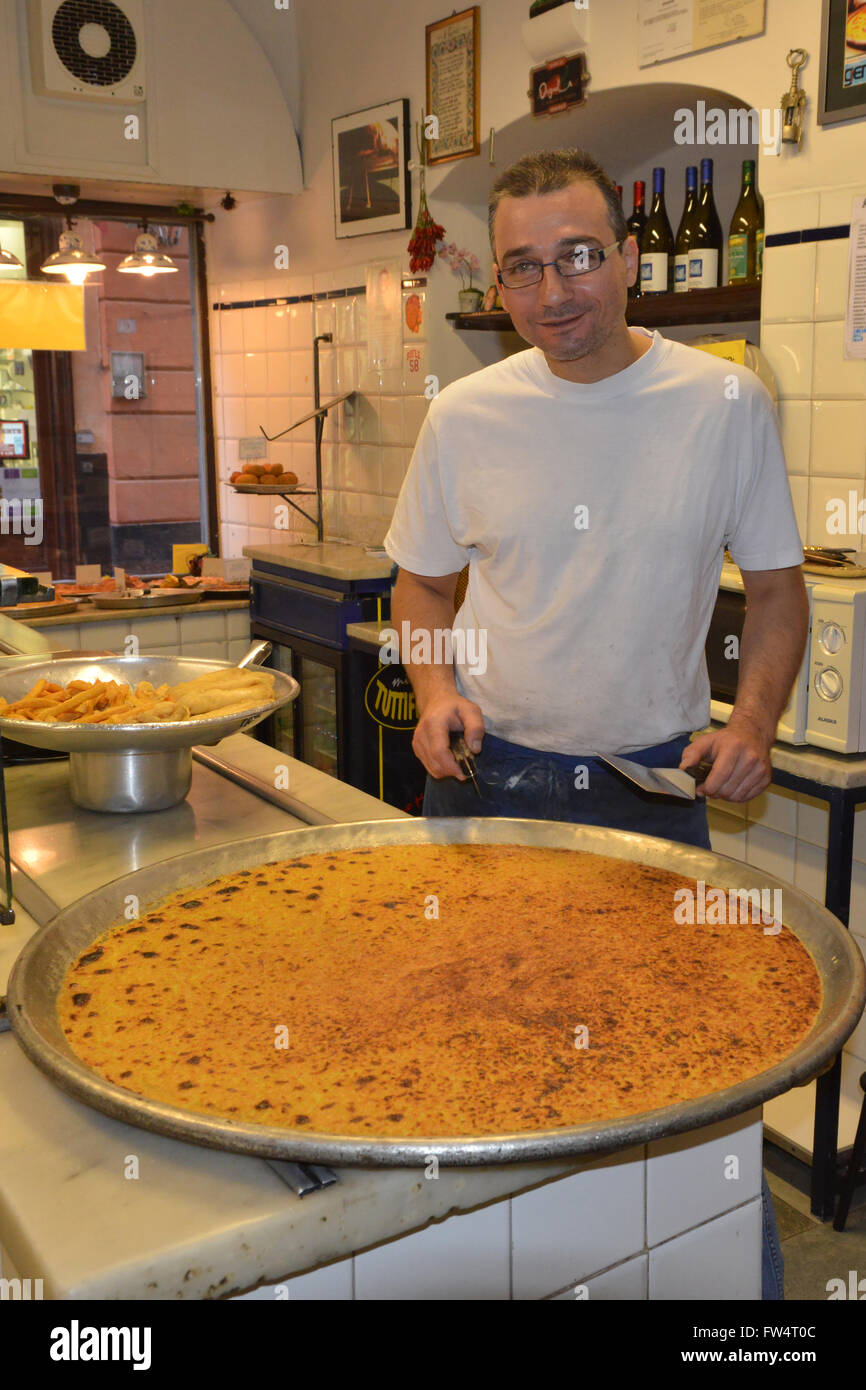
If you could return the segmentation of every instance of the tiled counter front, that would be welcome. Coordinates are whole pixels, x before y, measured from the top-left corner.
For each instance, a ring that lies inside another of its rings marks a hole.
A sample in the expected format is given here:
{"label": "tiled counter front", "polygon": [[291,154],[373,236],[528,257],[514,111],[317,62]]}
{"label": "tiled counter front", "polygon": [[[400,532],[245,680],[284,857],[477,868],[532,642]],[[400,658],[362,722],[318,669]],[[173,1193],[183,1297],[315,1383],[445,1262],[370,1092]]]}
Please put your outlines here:
{"label": "tiled counter front", "polygon": [[[829,816],[826,803],[775,786],[746,804],[710,800],[708,812],[712,849],[766,871],[795,886],[819,902],[824,903]],[[763,1116],[769,1129],[782,1136],[808,1155],[812,1153],[815,1084],[795,1089],[767,1103]],[[839,1148],[852,1145],[863,1097],[858,1080],[866,1065],[866,1014],[843,1049],[839,1128]],[[866,959],[866,805],[856,811],[849,925],[854,939]]]}
{"label": "tiled counter front", "polygon": [[534,1189],[431,1224],[418,1231],[274,1285],[265,1285],[239,1297],[264,1300],[287,1295],[301,1300],[542,1299],[730,1301],[761,1298],[761,1112],[753,1112],[675,1139],[633,1148]]}
{"label": "tiled counter front", "polygon": [[115,615],[106,611],[85,621],[64,623],[52,620],[44,625],[36,621],[31,625],[43,633],[54,650],[105,650],[125,654],[127,638],[131,635],[137,639],[139,655],[184,656],[205,659],[238,661],[250,647],[250,617],[248,603],[212,604],[180,613],[166,609],[154,614]]}

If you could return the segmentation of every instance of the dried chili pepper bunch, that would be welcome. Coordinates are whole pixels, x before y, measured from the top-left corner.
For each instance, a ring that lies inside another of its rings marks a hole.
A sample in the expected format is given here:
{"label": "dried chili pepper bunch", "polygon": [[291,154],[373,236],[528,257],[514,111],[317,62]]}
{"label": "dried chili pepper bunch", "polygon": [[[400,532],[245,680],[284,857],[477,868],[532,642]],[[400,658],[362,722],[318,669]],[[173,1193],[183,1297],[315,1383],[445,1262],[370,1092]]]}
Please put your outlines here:
{"label": "dried chili pepper bunch", "polygon": [[418,216],[412,238],[408,247],[410,255],[410,270],[413,272],[429,270],[434,262],[436,244],[445,238],[445,229],[434,221],[427,205],[425,189],[422,184],[420,195]]}

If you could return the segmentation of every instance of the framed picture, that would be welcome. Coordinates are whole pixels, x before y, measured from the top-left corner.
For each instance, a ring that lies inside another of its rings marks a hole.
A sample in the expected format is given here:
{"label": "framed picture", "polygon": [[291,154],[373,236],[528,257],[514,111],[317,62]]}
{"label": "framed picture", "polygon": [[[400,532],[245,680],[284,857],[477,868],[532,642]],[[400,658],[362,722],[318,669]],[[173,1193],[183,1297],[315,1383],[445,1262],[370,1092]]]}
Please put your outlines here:
{"label": "framed picture", "polygon": [[332,119],[332,151],[335,215],[335,235],[339,238],[410,228],[411,202],[409,163],[409,99],[396,100]]}
{"label": "framed picture", "polygon": [[433,164],[476,155],[480,152],[479,123],[479,66],[480,40],[479,7],[474,6],[426,27],[426,114],[438,119],[438,137],[427,142],[427,164]]}
{"label": "framed picture", "polygon": [[826,125],[866,116],[866,0],[823,0],[820,81],[818,124]]}
{"label": "framed picture", "polygon": [[30,457],[29,426],[27,420],[21,419],[2,419],[0,423],[0,458],[27,461]]}

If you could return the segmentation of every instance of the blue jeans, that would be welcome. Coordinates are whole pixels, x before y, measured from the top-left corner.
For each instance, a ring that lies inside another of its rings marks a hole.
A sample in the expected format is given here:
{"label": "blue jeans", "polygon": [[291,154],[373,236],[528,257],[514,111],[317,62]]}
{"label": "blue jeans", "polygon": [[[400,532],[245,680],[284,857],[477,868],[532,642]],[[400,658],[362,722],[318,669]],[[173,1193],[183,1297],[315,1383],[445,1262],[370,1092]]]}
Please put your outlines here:
{"label": "blue jeans", "polygon": [[[645,794],[593,757],[541,752],[508,742],[488,733],[475,760],[482,798],[478,797],[470,780],[427,778],[423,806],[423,816],[495,816],[575,822],[659,836],[704,848],[711,849],[705,802],[698,798],[692,803],[664,800]],[[762,1297],[766,1300],[783,1300],[784,1267],[776,1220],[766,1179],[762,1176]],[[627,754],[628,759],[652,767],[677,767],[690,738],[686,733],[666,743]],[[576,768],[587,768],[582,787],[575,787]]]}

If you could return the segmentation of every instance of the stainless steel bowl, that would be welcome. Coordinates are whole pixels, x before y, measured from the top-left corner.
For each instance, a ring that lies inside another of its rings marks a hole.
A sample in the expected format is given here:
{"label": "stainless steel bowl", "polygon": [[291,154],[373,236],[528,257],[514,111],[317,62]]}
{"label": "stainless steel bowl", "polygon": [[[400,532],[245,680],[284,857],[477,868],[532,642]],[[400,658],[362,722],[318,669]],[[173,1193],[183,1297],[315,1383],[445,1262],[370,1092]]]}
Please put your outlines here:
{"label": "stainless steel bowl", "polygon": [[[70,754],[71,794],[77,804],[89,810],[122,812],[156,810],[176,804],[188,793],[191,779],[193,745],[214,745],[231,734],[249,729],[298,695],[300,688],[294,678],[277,671],[269,671],[275,680],[274,700],[244,712],[169,723],[102,725],[33,722],[0,717],[0,735],[20,743]],[[11,703],[25,695],[40,678],[63,686],[72,681],[118,680],[134,685],[143,680],[174,685],[209,672],[234,669],[234,663],[170,657],[75,657],[38,661],[0,672],[0,695]]]}
{"label": "stainless steel bowl", "polygon": [[[62,912],[30,941],[17,960],[9,983],[8,1012],[18,1041],[33,1061],[70,1095],[118,1119],[200,1145],[268,1157],[329,1164],[423,1165],[432,1152],[445,1164],[483,1164],[579,1156],[592,1157],[701,1127],[743,1112],[815,1076],[839,1050],[856,1025],[866,999],[866,970],[858,949],[841,923],[819,904],[792,886],[739,861],[660,838],[578,825],[533,820],[437,818],[370,822],[291,831],[193,852],[138,871],[88,895]],[[821,977],[822,1003],[814,1027],[786,1058],[735,1086],[660,1109],[571,1127],[523,1133],[493,1133],[476,1139],[442,1134],[412,1140],[297,1131],[203,1115],[136,1095],[94,1073],[71,1051],[57,1019],[56,1003],[67,969],[101,932],[121,919],[124,899],[134,892],[143,911],[180,889],[193,888],[220,875],[291,857],[351,848],[424,843],[521,844],[589,851],[663,868],[725,888],[782,888],[785,921],[809,952]]]}

